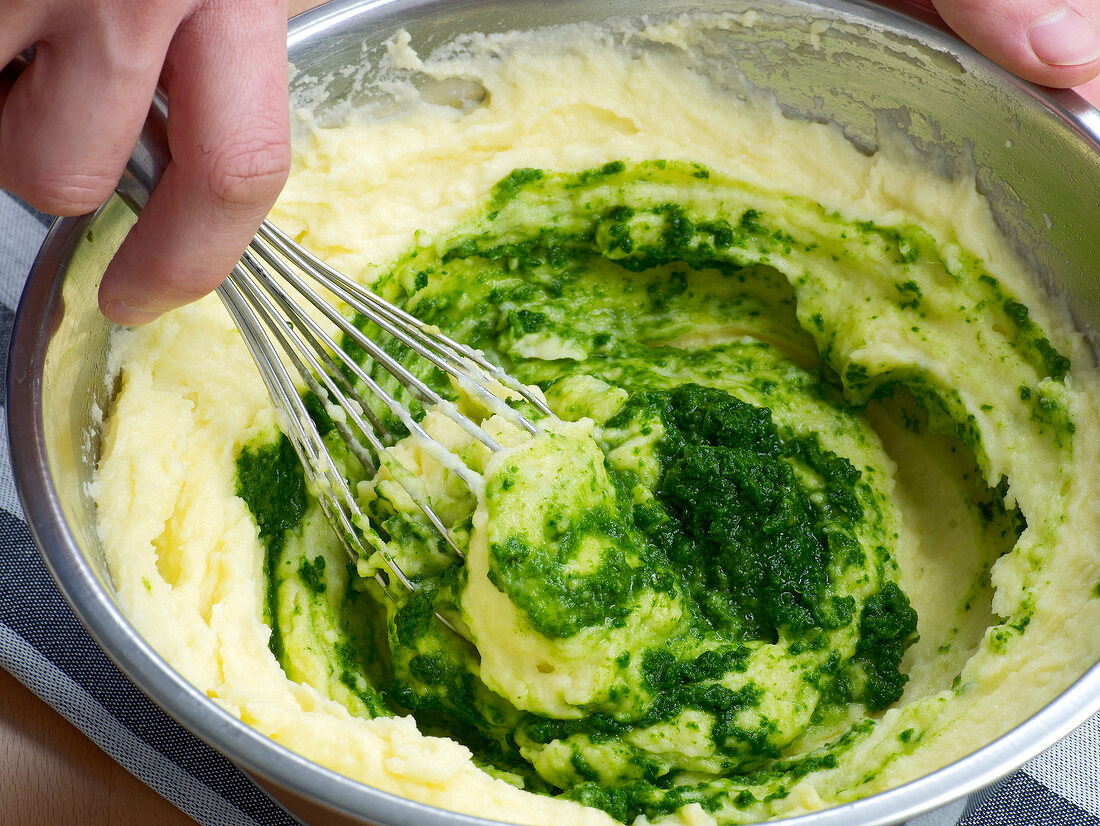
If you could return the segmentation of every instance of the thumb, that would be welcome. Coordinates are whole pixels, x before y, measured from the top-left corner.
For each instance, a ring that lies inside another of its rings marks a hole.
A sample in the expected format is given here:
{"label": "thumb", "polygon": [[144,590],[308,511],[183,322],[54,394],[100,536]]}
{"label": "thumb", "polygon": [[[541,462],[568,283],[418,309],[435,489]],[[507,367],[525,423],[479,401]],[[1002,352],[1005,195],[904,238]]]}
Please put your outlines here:
{"label": "thumb", "polygon": [[1023,78],[1042,85],[1067,88],[1084,84],[1100,74],[1100,0],[964,0],[933,0],[938,13],[957,34],[991,59]]}

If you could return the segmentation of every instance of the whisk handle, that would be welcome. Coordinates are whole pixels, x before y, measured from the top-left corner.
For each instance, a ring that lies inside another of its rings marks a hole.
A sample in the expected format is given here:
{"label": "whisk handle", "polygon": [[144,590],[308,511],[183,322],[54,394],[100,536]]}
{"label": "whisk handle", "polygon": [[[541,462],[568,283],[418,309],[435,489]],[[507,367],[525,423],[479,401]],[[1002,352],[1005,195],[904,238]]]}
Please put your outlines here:
{"label": "whisk handle", "polygon": [[151,193],[159,181],[171,158],[167,134],[167,101],[162,91],[158,88],[138,142],[135,147],[116,187],[116,194],[136,212],[140,212],[146,204]]}

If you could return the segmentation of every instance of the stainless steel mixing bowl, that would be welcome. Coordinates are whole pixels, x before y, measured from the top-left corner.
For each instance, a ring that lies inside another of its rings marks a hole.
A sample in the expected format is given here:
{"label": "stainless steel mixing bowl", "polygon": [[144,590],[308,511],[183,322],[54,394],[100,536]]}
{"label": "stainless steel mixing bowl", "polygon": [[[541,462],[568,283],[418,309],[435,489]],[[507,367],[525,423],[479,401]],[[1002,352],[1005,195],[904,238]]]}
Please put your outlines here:
{"label": "stainless steel mixing bowl", "polygon": [[[884,7],[856,2],[780,0],[551,0],[341,0],[292,20],[289,37],[293,95],[317,104],[324,118],[335,119],[371,87],[337,70],[374,59],[383,41],[404,27],[418,48],[427,49],[463,32],[502,30],[652,13],[670,14],[688,10],[756,9],[757,22],[722,38],[704,68],[735,95],[753,89],[771,94],[791,117],[837,121],[857,146],[872,152],[886,133],[906,134],[928,168],[948,171],[973,165],[1003,229],[1052,290],[1064,292],[1086,334],[1100,322],[1100,115],[1071,92],[1043,92],[1006,74],[927,21]],[[114,387],[105,378],[109,326],[97,312],[96,291],[101,274],[133,218],[117,198],[93,216],[56,222],[31,273],[15,323],[9,367],[8,408],[12,460],[26,515],[43,556],[78,616],[125,673],[167,712],[246,771],[306,822],[470,826],[489,822],[434,809],[355,783],[282,748],[226,713],[177,675],[148,645],[119,611],[100,549],[86,487],[98,453],[97,411],[106,410]],[[993,744],[925,778],[867,799],[785,822],[823,826],[897,823],[994,782],[1074,728],[1100,706],[1100,667],[1095,667],[1049,706]],[[317,78],[330,76],[319,97]]]}

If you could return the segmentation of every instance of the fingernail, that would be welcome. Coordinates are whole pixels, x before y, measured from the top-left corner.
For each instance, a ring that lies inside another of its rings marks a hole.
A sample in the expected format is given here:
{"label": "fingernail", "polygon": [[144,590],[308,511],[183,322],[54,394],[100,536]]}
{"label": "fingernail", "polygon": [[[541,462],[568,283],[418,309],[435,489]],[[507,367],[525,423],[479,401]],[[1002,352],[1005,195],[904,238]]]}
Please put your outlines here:
{"label": "fingernail", "polygon": [[115,323],[126,326],[136,326],[146,324],[157,319],[160,314],[132,306],[122,301],[112,301],[103,307],[103,314],[109,320]]}
{"label": "fingernail", "polygon": [[1090,20],[1068,6],[1041,18],[1034,23],[1029,33],[1030,47],[1041,62],[1054,66],[1076,66],[1089,63],[1100,57],[1100,29]]}

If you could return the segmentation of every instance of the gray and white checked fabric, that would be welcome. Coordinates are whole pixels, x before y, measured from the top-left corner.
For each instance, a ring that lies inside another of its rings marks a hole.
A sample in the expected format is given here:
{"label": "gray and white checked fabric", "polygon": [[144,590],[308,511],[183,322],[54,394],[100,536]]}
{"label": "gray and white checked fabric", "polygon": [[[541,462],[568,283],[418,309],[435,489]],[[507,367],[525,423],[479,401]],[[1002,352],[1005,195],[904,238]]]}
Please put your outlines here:
{"label": "gray and white checked fabric", "polygon": [[[93,642],[60,595],[39,556],[25,524],[12,479],[7,438],[0,440],[0,664],[133,774],[204,826],[293,826],[296,822],[225,759],[178,725],[132,685]],[[1096,715],[1078,730],[998,784],[975,796],[911,821],[907,826],[1100,826],[1100,715]],[[6,354],[15,311],[24,281],[51,221],[0,190],[0,348]],[[6,429],[4,386],[0,384],[0,424]]]}

